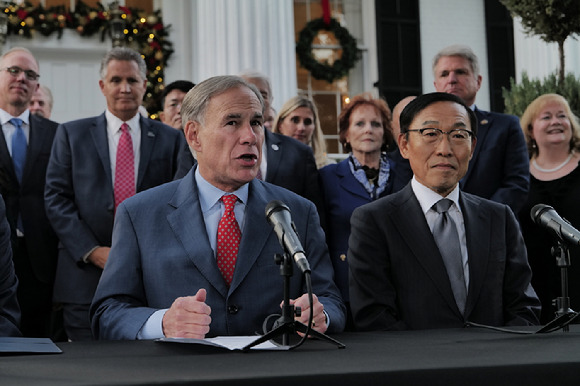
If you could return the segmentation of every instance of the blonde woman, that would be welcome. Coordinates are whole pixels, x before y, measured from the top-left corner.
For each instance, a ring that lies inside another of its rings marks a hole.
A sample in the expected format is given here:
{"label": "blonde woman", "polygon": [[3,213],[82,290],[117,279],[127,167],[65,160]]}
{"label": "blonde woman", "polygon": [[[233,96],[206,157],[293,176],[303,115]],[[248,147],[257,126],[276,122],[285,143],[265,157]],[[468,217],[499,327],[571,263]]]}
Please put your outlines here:
{"label": "blonde woman", "polygon": [[285,102],[275,120],[273,126],[273,131],[293,138],[311,147],[315,158],[316,162],[318,168],[334,163],[326,154],[326,146],[321,127],[316,106],[310,99],[300,96],[296,96]]}
{"label": "blonde woman", "polygon": [[[530,219],[531,208],[540,203],[552,206],[560,215],[572,223],[574,227],[580,227],[580,208],[577,201],[580,196],[580,125],[577,118],[572,112],[566,99],[556,94],[544,94],[535,99],[527,108],[521,119],[521,125],[527,143],[530,160],[530,188],[527,201],[519,215],[520,222],[528,253],[528,259],[533,273],[532,284],[542,303],[540,323],[545,324],[554,318],[556,309],[552,304],[552,300],[562,295],[560,287],[560,270],[551,254],[551,248],[555,245],[555,241],[547,231],[541,228]],[[580,246],[570,246],[571,265],[568,269],[569,283],[569,294],[572,310],[580,310]]]}

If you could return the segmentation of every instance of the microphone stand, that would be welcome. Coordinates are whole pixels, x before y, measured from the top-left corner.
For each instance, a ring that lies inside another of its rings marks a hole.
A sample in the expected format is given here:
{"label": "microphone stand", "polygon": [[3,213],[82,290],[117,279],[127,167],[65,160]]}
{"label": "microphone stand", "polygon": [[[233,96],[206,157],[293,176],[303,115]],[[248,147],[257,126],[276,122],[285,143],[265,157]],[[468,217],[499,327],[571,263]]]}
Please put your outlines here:
{"label": "microphone stand", "polygon": [[565,332],[569,332],[569,323],[578,316],[578,313],[573,311],[570,307],[570,300],[568,290],[568,273],[567,269],[571,264],[569,250],[566,244],[561,241],[563,240],[557,240],[557,246],[551,248],[551,254],[556,259],[557,265],[560,269],[561,283],[561,296],[554,299],[554,304],[557,306],[556,317],[537,332],[549,332],[554,331],[560,328]]}
{"label": "microphone stand", "polygon": [[[274,324],[273,329],[256,340],[243,348],[243,352],[247,352],[252,347],[269,340],[282,336],[282,346],[289,346],[290,335],[299,332],[310,336],[319,338],[329,343],[334,344],[340,348],[346,348],[344,344],[299,322],[295,321],[294,316],[300,316],[300,307],[296,308],[290,304],[290,279],[293,274],[293,267],[292,260],[287,252],[283,255],[275,254],[275,263],[280,266],[280,273],[284,278],[284,293],[282,311],[282,315],[278,318]],[[288,348],[291,349],[298,347],[301,343]],[[308,289],[311,293],[310,285]]]}

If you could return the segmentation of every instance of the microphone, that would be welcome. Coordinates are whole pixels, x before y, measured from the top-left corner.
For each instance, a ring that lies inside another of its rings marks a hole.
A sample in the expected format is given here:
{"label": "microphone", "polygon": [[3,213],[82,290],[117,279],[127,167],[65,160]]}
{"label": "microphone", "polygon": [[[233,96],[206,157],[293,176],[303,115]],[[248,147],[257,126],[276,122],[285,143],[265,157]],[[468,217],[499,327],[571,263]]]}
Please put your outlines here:
{"label": "microphone", "polygon": [[556,211],[550,206],[543,204],[536,204],[531,210],[530,214],[533,221],[537,224],[549,230],[557,236],[562,241],[566,241],[575,245],[580,245],[580,232],[576,229],[567,221],[560,217]]}
{"label": "microphone", "polygon": [[296,264],[303,273],[310,272],[310,267],[302,246],[291,218],[291,213],[287,205],[278,200],[273,200],[266,205],[265,212],[266,218],[271,225],[272,225],[281,245],[284,249],[294,260]]}

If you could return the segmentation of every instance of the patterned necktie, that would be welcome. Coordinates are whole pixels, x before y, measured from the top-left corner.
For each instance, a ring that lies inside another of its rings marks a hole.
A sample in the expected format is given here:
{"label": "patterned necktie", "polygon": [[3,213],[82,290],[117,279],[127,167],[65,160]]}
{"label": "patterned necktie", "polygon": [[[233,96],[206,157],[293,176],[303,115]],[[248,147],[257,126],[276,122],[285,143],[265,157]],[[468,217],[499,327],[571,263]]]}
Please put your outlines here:
{"label": "patterned necktie", "polygon": [[16,130],[12,138],[12,158],[16,175],[19,183],[21,183],[22,179],[23,171],[26,159],[27,147],[27,143],[25,134],[22,128],[22,120],[18,118],[13,118],[9,121],[15,126]]}
{"label": "patterned necktie", "polygon": [[225,206],[225,210],[223,215],[219,222],[217,236],[217,263],[227,285],[229,286],[232,281],[238,252],[241,239],[241,232],[235,217],[234,207],[237,200],[237,195],[224,195],[221,199]]}
{"label": "patterned necktie", "polygon": [[463,265],[459,238],[455,223],[448,213],[449,209],[453,202],[448,199],[442,199],[435,204],[432,208],[439,214],[435,223],[433,230],[433,234],[443,259],[446,268],[457,305],[462,314],[464,313],[467,294],[464,277]]}
{"label": "patterned necktie", "polygon": [[119,140],[116,157],[115,178],[114,190],[115,204],[115,209],[125,199],[135,194],[135,182],[134,159],[132,140],[129,131],[129,126],[124,122],[121,127],[122,133]]}

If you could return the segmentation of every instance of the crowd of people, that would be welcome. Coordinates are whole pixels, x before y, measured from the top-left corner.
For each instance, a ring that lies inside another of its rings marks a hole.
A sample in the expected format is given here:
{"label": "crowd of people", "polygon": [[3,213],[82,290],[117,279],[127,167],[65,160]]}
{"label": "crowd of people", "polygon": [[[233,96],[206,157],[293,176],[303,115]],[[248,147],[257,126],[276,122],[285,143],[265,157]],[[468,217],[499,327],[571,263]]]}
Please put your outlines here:
{"label": "crowd of people", "polygon": [[[347,158],[339,162],[329,159],[316,104],[308,97],[296,96],[284,102],[278,113],[273,109],[269,77],[253,70],[199,81],[179,80],[168,84],[162,92],[160,123],[139,113],[146,87],[146,66],[140,54],[126,47],[113,48],[102,59],[99,84],[107,106],[101,115],[58,124],[49,120],[53,103],[51,91],[38,83],[40,67],[30,50],[15,47],[0,57],[0,195],[0,336],[50,337],[55,340],[190,338],[255,334],[269,317],[279,313],[284,294],[275,254],[287,252],[263,212],[270,202],[278,199],[292,212],[292,224],[311,269],[313,303],[309,302],[306,279],[298,271],[289,279],[290,304],[302,310],[294,318],[306,325],[312,310],[312,328],[321,333],[352,331],[463,327],[468,322],[493,326],[547,324],[559,311],[551,301],[560,295],[560,270],[549,251],[556,241],[530,218],[530,209],[539,203],[550,205],[574,224],[580,222],[573,200],[579,188],[580,124],[564,97],[549,93],[534,100],[521,118],[478,109],[475,102],[482,80],[477,57],[468,46],[452,45],[438,52],[432,63],[434,92],[402,99],[392,110],[384,100],[367,92],[353,97],[338,115],[338,134]],[[580,285],[570,279],[571,307],[580,307]],[[575,278],[580,272],[572,263],[569,274]],[[569,253],[580,254],[576,246]]]}

